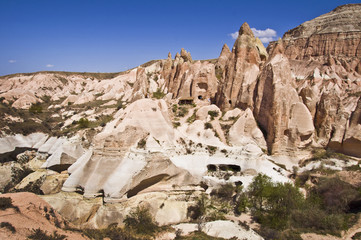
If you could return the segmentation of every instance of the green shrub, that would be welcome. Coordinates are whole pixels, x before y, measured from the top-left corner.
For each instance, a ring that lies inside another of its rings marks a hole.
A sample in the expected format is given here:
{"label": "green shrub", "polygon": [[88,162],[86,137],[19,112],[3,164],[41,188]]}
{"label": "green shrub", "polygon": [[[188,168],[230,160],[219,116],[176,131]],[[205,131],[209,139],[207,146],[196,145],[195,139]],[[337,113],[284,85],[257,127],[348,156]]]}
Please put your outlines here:
{"label": "green shrub", "polygon": [[13,205],[12,203],[12,199],[9,197],[0,197],[0,210],[5,210],[9,208],[13,208],[18,211],[19,211],[18,207]]}
{"label": "green shrub", "polygon": [[46,231],[44,231],[39,228],[37,229],[33,229],[31,234],[28,237],[28,239],[41,240],[62,240],[66,238],[66,236],[65,235],[61,235],[56,232],[58,231],[54,231],[51,235],[48,235]]}
{"label": "green shrub", "polygon": [[138,234],[152,235],[153,234],[158,230],[158,225],[154,222],[148,208],[138,206],[135,210],[130,212],[130,214],[126,216],[124,221],[125,225],[126,228],[134,231]]}
{"label": "green shrub", "polygon": [[34,105],[33,103],[29,109],[29,112],[32,113],[36,114],[37,113],[42,113],[43,109],[40,103],[35,103]]}
{"label": "green shrub", "polygon": [[[269,177],[262,174],[258,174],[250,185],[247,194],[253,218],[261,224],[262,228],[260,232],[264,238],[274,239],[269,236],[274,235],[276,239],[288,239],[293,237],[298,238],[299,233],[294,231],[318,232],[324,234],[331,234],[339,236],[342,231],[346,230],[358,221],[356,215],[349,213],[349,204],[360,197],[360,193],[350,185],[337,178],[320,178],[313,188],[308,188],[307,199],[300,193],[297,188],[289,183],[273,183]],[[308,176],[306,173],[303,182],[308,180]]]}
{"label": "green shrub", "polygon": [[353,240],[360,240],[361,238],[361,232],[356,232],[358,233],[355,233],[352,237]]}
{"label": "green shrub", "polygon": [[173,122],[173,126],[174,128],[178,128],[181,124],[180,122]]}
{"label": "green shrub", "polygon": [[223,185],[218,188],[212,190],[211,195],[211,196],[215,196],[219,198],[221,198],[225,200],[231,200],[233,195],[235,191],[235,187],[230,183],[228,183]]}
{"label": "green shrub", "polygon": [[153,97],[157,99],[162,99],[166,94],[164,92],[163,93],[159,87],[156,92],[153,92]]}
{"label": "green shrub", "polygon": [[89,120],[86,118],[80,118],[78,122],[77,122],[80,128],[88,128],[90,124]]}
{"label": "green shrub", "polygon": [[91,239],[98,240],[102,240],[105,238],[109,238],[113,240],[142,240],[139,238],[137,238],[131,235],[132,234],[128,231],[124,231],[122,228],[118,228],[116,224],[112,224],[107,227],[108,228],[102,229],[85,229],[84,228],[83,233]]}
{"label": "green shrub", "polygon": [[172,107],[172,112],[175,113],[176,113],[178,109],[178,105],[177,104],[173,104]]}
{"label": "green shrub", "polygon": [[204,125],[204,129],[213,129],[213,127],[211,123],[210,122],[206,122]]}
{"label": "green shrub", "polygon": [[223,71],[221,67],[215,67],[215,71],[216,77],[218,80],[221,80],[223,76]]}
{"label": "green shrub", "polygon": [[248,207],[250,206],[250,204],[247,196],[246,193],[240,193],[240,194],[235,204],[235,208],[234,210],[236,214],[240,214],[246,212]]}
{"label": "green shrub", "polygon": [[190,116],[187,120],[187,122],[191,124],[192,123],[196,120],[196,112],[198,111],[195,110],[192,115],[193,116]]}
{"label": "green shrub", "polygon": [[208,145],[207,144],[207,149],[210,155],[216,154],[215,153],[218,148],[219,147]]}
{"label": "green shrub", "polygon": [[206,215],[207,209],[208,208],[210,208],[210,204],[209,200],[205,194],[202,194],[197,200],[195,205],[191,206],[188,207],[187,212],[187,217],[192,218],[190,219],[196,220],[201,218]]}
{"label": "green shrub", "polygon": [[219,113],[218,111],[208,111],[208,115],[210,115],[212,120],[214,120],[215,117],[218,117]]}
{"label": "green shrub", "polygon": [[336,213],[345,212],[349,210],[349,204],[354,200],[360,198],[360,192],[355,189],[351,184],[344,182],[335,176],[334,178],[321,178],[316,186],[311,190],[311,194],[315,194],[318,197],[322,199],[322,205],[324,209],[328,212],[332,213]]}
{"label": "green shrub", "polygon": [[178,112],[177,115],[179,117],[183,117],[188,113],[188,109],[184,107],[180,107]]}
{"label": "green shrub", "polygon": [[15,227],[10,223],[8,222],[1,222],[0,224],[0,228],[5,228],[12,232],[13,233],[17,232],[16,231]]}

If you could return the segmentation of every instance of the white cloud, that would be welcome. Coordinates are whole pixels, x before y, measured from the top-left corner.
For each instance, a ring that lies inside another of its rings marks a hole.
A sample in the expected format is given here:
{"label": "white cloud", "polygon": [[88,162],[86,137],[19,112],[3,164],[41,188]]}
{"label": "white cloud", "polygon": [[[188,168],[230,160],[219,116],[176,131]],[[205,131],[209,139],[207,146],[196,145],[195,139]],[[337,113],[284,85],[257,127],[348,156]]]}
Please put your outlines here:
{"label": "white cloud", "polygon": [[236,32],[228,34],[234,39],[237,39],[239,34],[237,30]]}
{"label": "white cloud", "polygon": [[[272,41],[276,40],[277,34],[277,33],[275,30],[268,28],[264,30],[259,30],[255,28],[251,28],[256,38],[257,36],[262,42],[262,43],[266,44]],[[228,34],[234,39],[237,39],[238,35],[238,31],[237,31],[233,33]]]}
{"label": "white cloud", "polygon": [[51,68],[55,66],[52,64],[47,64],[46,67]]}
{"label": "white cloud", "polygon": [[15,60],[10,60],[7,62],[11,63],[15,63],[17,61]]}
{"label": "white cloud", "polygon": [[264,30],[259,30],[255,28],[251,28],[255,36],[256,37],[257,37],[265,44],[270,42],[276,40],[277,34],[277,32],[275,30],[268,28]]}

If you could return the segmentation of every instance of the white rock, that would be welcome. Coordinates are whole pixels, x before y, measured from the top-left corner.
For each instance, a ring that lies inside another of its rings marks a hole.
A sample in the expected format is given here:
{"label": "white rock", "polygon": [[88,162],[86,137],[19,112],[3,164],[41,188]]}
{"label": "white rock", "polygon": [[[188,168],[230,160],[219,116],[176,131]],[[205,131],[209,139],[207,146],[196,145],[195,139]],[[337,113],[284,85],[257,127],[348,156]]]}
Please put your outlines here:
{"label": "white rock", "polygon": [[259,240],[264,239],[256,233],[251,229],[248,230],[248,231],[242,228],[237,224],[233,222],[229,221],[220,220],[206,223],[202,229],[203,232],[210,236],[223,238],[228,239],[235,237],[239,239]]}

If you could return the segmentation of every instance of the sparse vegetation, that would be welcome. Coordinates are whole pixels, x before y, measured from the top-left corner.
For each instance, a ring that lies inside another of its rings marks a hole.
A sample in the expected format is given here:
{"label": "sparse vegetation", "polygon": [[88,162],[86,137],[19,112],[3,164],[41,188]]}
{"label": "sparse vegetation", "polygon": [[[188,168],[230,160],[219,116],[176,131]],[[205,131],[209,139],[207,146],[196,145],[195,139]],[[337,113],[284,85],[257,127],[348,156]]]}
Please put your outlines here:
{"label": "sparse vegetation", "polygon": [[223,76],[223,71],[221,67],[216,66],[215,69],[216,78],[219,80],[221,80]]}
{"label": "sparse vegetation", "polygon": [[210,122],[206,122],[204,125],[204,129],[213,129],[213,127],[211,123]]}
{"label": "sparse vegetation", "polygon": [[41,240],[62,240],[66,238],[66,236],[64,235],[58,234],[57,231],[55,231],[50,235],[45,231],[44,231],[39,228],[37,229],[33,229],[31,234],[28,237],[28,239]]}
{"label": "sparse vegetation", "polygon": [[178,128],[181,124],[180,122],[173,122],[173,126],[174,128]]}
{"label": "sparse vegetation", "polygon": [[19,211],[18,207],[13,205],[12,203],[12,199],[8,197],[0,197],[0,210],[5,210],[9,208],[13,208],[17,210],[18,211]]}
{"label": "sparse vegetation", "polygon": [[5,228],[12,232],[13,233],[17,232],[16,231],[15,227],[10,223],[8,222],[1,222],[0,224],[0,228]]}
{"label": "sparse vegetation", "polygon": [[90,124],[90,121],[86,118],[80,118],[78,122],[76,123],[78,124],[80,128],[88,128]]}
{"label": "sparse vegetation", "polygon": [[218,117],[219,113],[218,111],[208,111],[208,115],[210,115],[212,120],[214,120],[215,117]]}
{"label": "sparse vegetation", "polygon": [[121,228],[117,227],[117,224],[112,224],[107,227],[108,228],[100,229],[84,229],[82,232],[87,236],[92,239],[97,240],[102,240],[106,238],[109,238],[113,240],[143,240],[143,238],[139,238],[132,236],[130,232],[126,231]]}
{"label": "sparse vegetation", "polygon": [[29,109],[29,112],[34,114],[41,113],[43,112],[43,108],[40,103],[34,103],[36,104],[32,104]]}
{"label": "sparse vegetation", "polygon": [[188,113],[188,109],[185,107],[179,107],[179,109],[177,110],[179,110],[177,114],[178,117],[183,117]]}
{"label": "sparse vegetation", "polygon": [[217,151],[218,147],[214,146],[207,145],[207,149],[210,155],[216,154],[214,153]]}
{"label": "sparse vegetation", "polygon": [[138,206],[135,210],[132,211],[126,216],[124,221],[126,229],[133,231],[138,234],[148,235],[152,235],[153,234],[158,230],[158,226],[157,225],[154,221],[149,211],[147,208]]}
{"label": "sparse vegetation", "polygon": [[178,109],[178,105],[177,104],[173,104],[172,107],[172,112],[175,113],[176,113]]}
{"label": "sparse vegetation", "polygon": [[273,183],[270,178],[265,175],[259,174],[250,185],[247,194],[250,203],[249,207],[253,217],[262,226],[260,233],[266,238],[273,239],[272,236],[278,239],[286,239],[281,236],[289,234],[296,236],[305,231],[327,234],[340,235],[340,232],[347,229],[354,224],[357,219],[356,215],[348,212],[349,204],[360,197],[360,193],[350,185],[336,178],[328,178],[320,179],[319,183],[313,187],[308,189],[308,193],[306,198],[301,194],[297,188],[289,183]]}
{"label": "sparse vegetation", "polygon": [[164,92],[163,93],[159,87],[156,92],[153,92],[153,97],[157,99],[162,99],[166,94]]}
{"label": "sparse vegetation", "polygon": [[198,231],[197,231],[185,236],[178,236],[174,239],[177,240],[224,240],[224,238],[220,238],[209,236],[202,232]]}
{"label": "sparse vegetation", "polygon": [[187,121],[189,124],[193,123],[196,119],[196,114],[197,110],[194,110],[192,116],[190,116],[187,120]]}

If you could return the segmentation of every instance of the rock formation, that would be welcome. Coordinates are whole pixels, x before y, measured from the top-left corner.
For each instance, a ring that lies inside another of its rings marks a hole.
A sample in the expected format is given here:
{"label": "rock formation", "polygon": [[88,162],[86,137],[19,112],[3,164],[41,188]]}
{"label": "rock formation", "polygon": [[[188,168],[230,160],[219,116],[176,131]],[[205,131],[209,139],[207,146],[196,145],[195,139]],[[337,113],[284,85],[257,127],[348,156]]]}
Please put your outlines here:
{"label": "rock formation", "polygon": [[13,193],[11,194],[2,194],[0,198],[10,198],[12,202],[13,207],[0,210],[0,222],[7,222],[9,226],[13,226],[13,231],[8,227],[1,226],[0,237],[2,239],[28,239],[29,235],[33,234],[35,229],[39,229],[49,236],[53,234],[55,230],[59,236],[62,235],[67,238],[72,239],[89,239],[78,232],[76,232],[65,230],[65,226],[69,225],[59,213],[58,213],[44,200],[32,193]]}
{"label": "rock formation", "polygon": [[291,59],[297,59],[301,60],[307,58],[321,56],[329,57],[330,56],[341,56],[361,58],[361,28],[359,24],[359,17],[361,13],[361,4],[349,4],[340,6],[328,13],[306,22],[295,28],[290,30],[284,34],[283,39],[285,46],[285,54]]}
{"label": "rock formation", "polygon": [[261,63],[266,60],[265,51],[263,46],[254,36],[252,31],[247,23],[244,23],[239,30],[239,35],[232,49],[232,53],[230,53],[228,47],[225,45],[222,50],[221,54],[219,58],[218,69],[219,75],[220,81],[216,98],[216,102],[221,108],[226,109],[232,108],[236,106],[244,110],[248,107],[253,108],[253,93],[260,68]]}
{"label": "rock formation", "polygon": [[[223,184],[242,184],[245,190],[257,173],[264,173],[277,182],[289,182],[292,168],[306,162],[300,171],[309,171],[320,163],[311,156],[322,148],[361,158],[361,28],[361,4],[349,4],[337,8],[331,12],[304,23],[286,33],[283,38],[269,44],[267,50],[245,22],[231,51],[225,44],[217,60],[192,60],[192,55],[183,48],[173,59],[169,52],[167,59],[151,61],[128,71],[111,74],[88,73],[44,72],[29,74],[17,74],[0,77],[0,176],[0,188],[1,192],[16,191],[30,191],[38,193],[67,219],[80,227],[101,228],[113,224],[122,225],[125,217],[132,209],[140,205],[148,207],[158,224],[167,225],[190,221],[187,210],[203,194],[209,194]],[[214,232],[223,227],[233,229],[233,237],[260,238],[253,231],[245,231],[228,221],[206,223],[203,231],[214,236],[227,236]],[[338,170],[359,164],[356,160],[347,158],[341,163],[332,158],[332,169]],[[307,165],[309,159],[315,160]]]}

